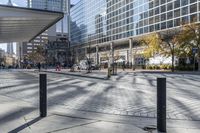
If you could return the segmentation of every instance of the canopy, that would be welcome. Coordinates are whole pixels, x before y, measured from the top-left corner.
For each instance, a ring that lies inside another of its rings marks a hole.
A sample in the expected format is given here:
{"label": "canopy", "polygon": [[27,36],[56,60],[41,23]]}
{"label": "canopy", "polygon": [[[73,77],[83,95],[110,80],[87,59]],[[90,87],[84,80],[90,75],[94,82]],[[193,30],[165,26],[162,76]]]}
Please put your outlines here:
{"label": "canopy", "polygon": [[64,14],[60,12],[47,11],[45,10],[33,9],[18,7],[0,5],[0,43],[13,42],[19,42],[30,41],[32,40],[39,35],[63,18]]}

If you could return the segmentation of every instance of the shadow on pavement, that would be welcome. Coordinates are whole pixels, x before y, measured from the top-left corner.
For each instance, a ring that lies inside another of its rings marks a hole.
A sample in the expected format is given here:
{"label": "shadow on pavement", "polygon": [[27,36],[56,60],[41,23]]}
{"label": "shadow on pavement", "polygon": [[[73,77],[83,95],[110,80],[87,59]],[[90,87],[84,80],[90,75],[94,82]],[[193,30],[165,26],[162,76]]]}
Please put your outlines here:
{"label": "shadow on pavement", "polygon": [[10,133],[16,133],[21,131],[35,123],[41,120],[43,118],[40,117],[38,117],[20,126],[15,129],[12,129],[14,130],[7,132]]}

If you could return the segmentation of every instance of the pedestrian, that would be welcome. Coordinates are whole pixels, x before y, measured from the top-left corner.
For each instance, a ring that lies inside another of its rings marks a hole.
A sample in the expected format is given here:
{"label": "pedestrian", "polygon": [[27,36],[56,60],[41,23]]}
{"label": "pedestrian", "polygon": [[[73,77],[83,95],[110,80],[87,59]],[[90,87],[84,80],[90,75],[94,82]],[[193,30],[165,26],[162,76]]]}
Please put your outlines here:
{"label": "pedestrian", "polygon": [[122,68],[124,72],[125,70],[125,61],[123,61]]}
{"label": "pedestrian", "polygon": [[41,66],[40,61],[38,64],[38,69],[40,73]]}

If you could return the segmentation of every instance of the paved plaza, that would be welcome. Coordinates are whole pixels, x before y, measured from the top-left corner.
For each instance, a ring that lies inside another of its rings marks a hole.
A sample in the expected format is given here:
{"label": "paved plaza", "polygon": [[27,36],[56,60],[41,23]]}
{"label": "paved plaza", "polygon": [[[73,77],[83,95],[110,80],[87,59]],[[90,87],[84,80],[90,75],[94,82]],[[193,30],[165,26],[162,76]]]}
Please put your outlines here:
{"label": "paved plaza", "polygon": [[[78,112],[95,113],[105,115],[113,115],[121,117],[151,118],[156,119],[156,77],[167,77],[167,116],[168,120],[200,121],[200,76],[193,74],[181,74],[159,73],[119,72],[118,75],[112,77],[111,79],[107,80],[99,78],[91,78],[75,76],[64,74],[47,73],[48,77],[48,110],[58,114],[64,114],[70,110],[72,112]],[[8,98],[12,101],[19,101],[24,103],[22,104],[28,106],[23,108],[27,114],[37,109],[39,101],[39,86],[38,82],[39,74],[38,72],[30,71],[29,72],[23,71],[17,72],[19,71],[5,72],[3,70],[0,74],[0,97]],[[1,104],[10,104],[14,102],[7,103],[1,100]],[[4,115],[6,116],[1,116],[1,120],[6,118],[9,114]],[[12,110],[13,114],[21,111],[19,110]],[[97,74],[98,77],[101,74]]]}

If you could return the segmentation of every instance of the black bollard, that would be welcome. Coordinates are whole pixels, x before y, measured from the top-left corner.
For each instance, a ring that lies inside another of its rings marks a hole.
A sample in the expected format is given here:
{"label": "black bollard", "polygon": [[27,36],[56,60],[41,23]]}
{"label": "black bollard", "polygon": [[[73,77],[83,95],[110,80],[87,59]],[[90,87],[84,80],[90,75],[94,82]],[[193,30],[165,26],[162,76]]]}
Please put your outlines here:
{"label": "black bollard", "polygon": [[46,117],[47,113],[47,78],[46,74],[40,74],[39,81],[40,79],[40,117]]}
{"label": "black bollard", "polygon": [[166,78],[157,78],[157,128],[159,132],[166,132]]}

